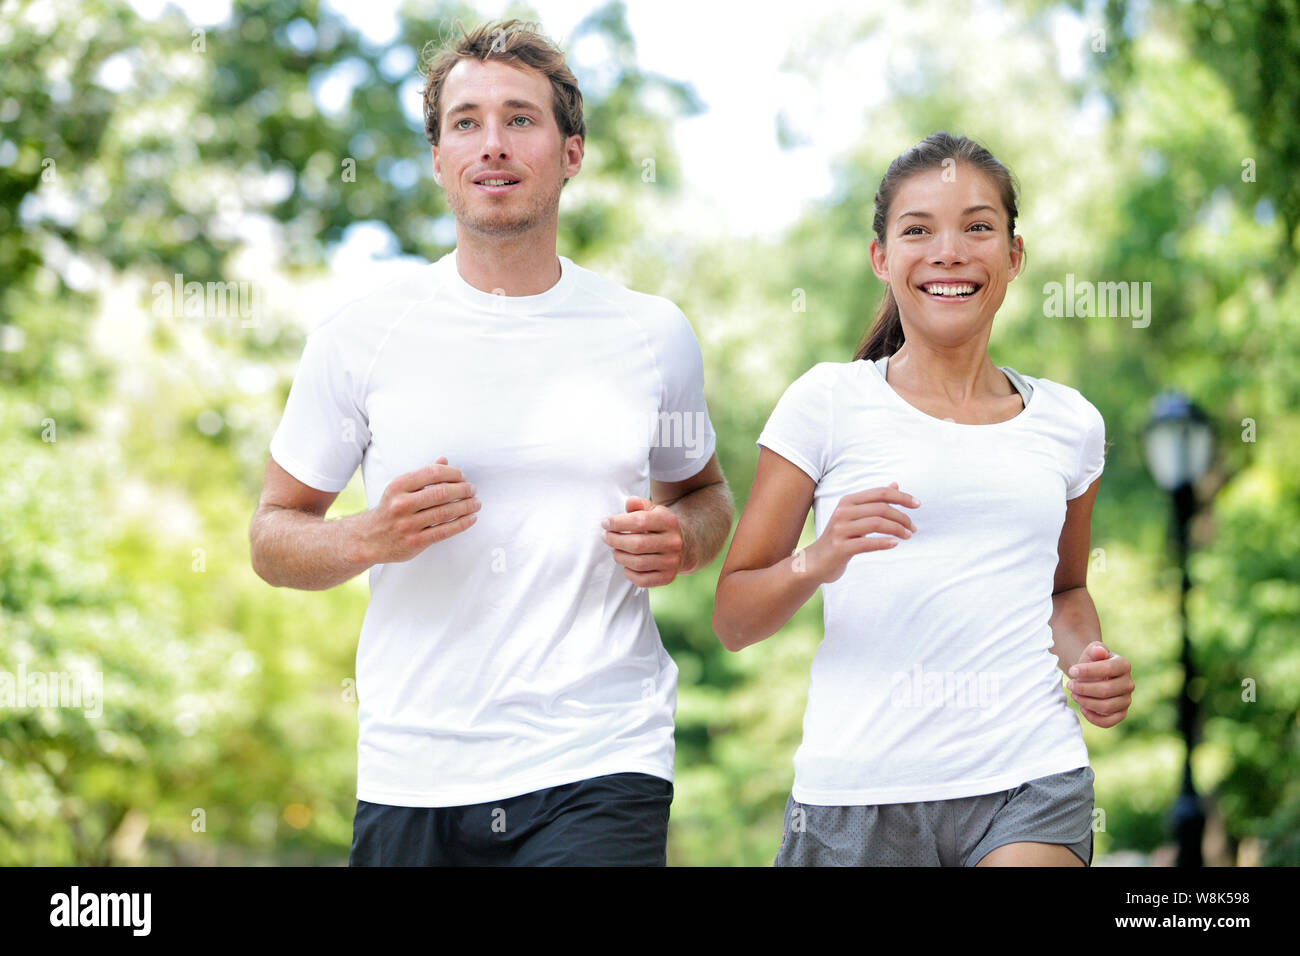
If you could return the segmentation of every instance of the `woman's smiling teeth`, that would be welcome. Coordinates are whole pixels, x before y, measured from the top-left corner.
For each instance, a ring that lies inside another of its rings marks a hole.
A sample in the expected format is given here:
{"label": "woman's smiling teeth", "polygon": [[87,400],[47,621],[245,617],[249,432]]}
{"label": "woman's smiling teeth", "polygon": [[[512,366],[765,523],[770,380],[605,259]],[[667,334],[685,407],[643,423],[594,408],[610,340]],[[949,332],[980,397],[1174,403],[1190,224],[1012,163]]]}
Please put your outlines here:
{"label": "woman's smiling teeth", "polygon": [[958,298],[970,296],[980,288],[979,284],[969,283],[950,283],[932,282],[920,286],[924,291],[931,295],[938,297]]}

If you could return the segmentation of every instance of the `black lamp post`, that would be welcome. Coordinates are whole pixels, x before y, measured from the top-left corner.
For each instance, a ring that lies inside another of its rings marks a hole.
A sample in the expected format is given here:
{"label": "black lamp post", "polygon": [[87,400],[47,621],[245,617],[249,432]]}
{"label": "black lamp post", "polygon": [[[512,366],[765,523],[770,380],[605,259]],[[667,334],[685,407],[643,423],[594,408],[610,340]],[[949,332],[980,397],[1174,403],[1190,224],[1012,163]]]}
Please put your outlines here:
{"label": "black lamp post", "polygon": [[1190,586],[1187,564],[1189,523],[1197,507],[1194,483],[1208,470],[1214,433],[1207,416],[1185,396],[1168,390],[1152,402],[1152,416],[1143,434],[1148,466],[1158,486],[1170,494],[1173,506],[1172,532],[1182,579],[1179,606],[1182,642],[1181,654],[1184,678],[1179,704],[1179,725],[1186,744],[1182,788],[1173,811],[1172,818],[1179,847],[1177,866],[1198,867],[1202,865],[1201,848],[1205,816],[1192,781],[1191,755],[1195,742],[1197,708],[1188,691],[1195,672],[1189,644],[1186,596]]}

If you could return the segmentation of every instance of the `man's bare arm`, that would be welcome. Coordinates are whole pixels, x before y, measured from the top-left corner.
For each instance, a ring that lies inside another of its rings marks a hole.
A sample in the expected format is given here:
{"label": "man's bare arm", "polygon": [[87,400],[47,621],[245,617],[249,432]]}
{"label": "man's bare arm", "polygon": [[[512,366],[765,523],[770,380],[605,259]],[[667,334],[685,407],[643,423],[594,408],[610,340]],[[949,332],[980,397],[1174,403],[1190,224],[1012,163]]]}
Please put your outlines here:
{"label": "man's bare arm", "polygon": [[374,565],[361,554],[359,546],[361,514],[335,519],[326,519],[304,511],[273,505],[260,505],[249,527],[253,570],[266,582],[277,587],[289,587],[305,590],[326,590],[346,581]]}
{"label": "man's bare arm", "polygon": [[734,500],[727,483],[723,480],[695,490],[666,506],[677,515],[683,543],[680,574],[690,574],[708,566],[718,554],[728,538],[734,515]]}
{"label": "man's bare arm", "polygon": [[480,504],[472,486],[441,457],[439,463],[402,475],[392,481],[375,509],[328,521],[324,516],[338,494],[317,490],[298,481],[274,461],[269,459],[261,499],[249,527],[252,569],[269,584],[307,590],[324,590],[345,582],[375,564],[406,561],[435,542],[466,530],[474,523]]}

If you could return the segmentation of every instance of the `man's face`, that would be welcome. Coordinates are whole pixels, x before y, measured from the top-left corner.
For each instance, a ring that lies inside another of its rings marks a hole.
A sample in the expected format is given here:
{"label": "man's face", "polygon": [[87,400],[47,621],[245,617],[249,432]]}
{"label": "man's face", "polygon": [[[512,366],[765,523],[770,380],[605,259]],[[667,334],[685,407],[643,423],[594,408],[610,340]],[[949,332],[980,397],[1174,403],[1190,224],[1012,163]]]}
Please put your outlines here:
{"label": "man's face", "polygon": [[580,136],[563,137],[554,115],[551,82],[540,72],[499,61],[465,58],[449,72],[443,84],[440,144],[432,148],[435,179],[444,188],[450,208],[459,225],[489,237],[512,238],[556,220],[562,183],[579,172],[584,147]]}
{"label": "man's face", "polygon": [[903,319],[925,337],[946,345],[964,342],[990,325],[1004,298],[1008,283],[1018,274],[1022,260],[1021,239],[1009,240],[1006,213],[996,185],[988,175],[963,163],[950,170],[933,169],[916,173],[901,183],[891,203],[884,249],[874,239],[871,245],[873,266],[878,277],[889,283]]}

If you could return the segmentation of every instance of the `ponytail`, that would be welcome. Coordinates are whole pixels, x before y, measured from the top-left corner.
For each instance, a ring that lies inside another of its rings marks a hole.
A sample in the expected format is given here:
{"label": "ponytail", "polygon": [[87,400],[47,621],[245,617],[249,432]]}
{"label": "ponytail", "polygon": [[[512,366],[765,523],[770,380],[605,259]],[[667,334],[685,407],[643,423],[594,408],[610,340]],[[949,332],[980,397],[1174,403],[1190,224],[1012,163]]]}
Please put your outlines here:
{"label": "ponytail", "polygon": [[887,285],[881,304],[877,310],[873,324],[865,334],[854,357],[854,361],[863,360],[873,361],[886,356],[891,356],[901,348],[905,340],[898,307],[891,290]]}

